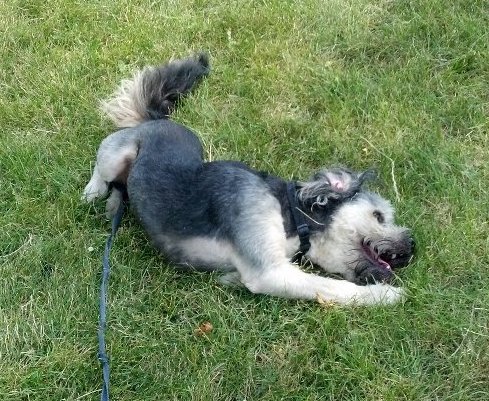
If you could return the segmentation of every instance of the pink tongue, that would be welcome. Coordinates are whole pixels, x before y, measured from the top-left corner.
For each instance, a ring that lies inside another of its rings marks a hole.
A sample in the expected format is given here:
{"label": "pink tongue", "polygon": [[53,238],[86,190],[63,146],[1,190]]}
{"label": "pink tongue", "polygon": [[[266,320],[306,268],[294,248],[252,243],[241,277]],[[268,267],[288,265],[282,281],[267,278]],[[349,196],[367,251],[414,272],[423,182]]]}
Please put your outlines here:
{"label": "pink tongue", "polygon": [[383,266],[385,268],[389,270],[391,270],[391,268],[389,264],[380,258],[378,258],[378,260],[379,264]]}

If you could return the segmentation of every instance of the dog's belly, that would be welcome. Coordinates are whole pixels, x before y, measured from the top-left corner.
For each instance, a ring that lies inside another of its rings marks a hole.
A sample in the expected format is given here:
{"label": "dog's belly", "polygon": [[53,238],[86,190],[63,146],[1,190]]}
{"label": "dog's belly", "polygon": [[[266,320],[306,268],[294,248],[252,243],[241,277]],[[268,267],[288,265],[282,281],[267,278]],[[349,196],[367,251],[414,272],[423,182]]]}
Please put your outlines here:
{"label": "dog's belly", "polygon": [[221,239],[198,236],[182,239],[171,237],[164,235],[159,235],[156,241],[157,247],[171,259],[174,263],[199,270],[214,270],[226,272],[235,270],[236,251],[230,242]]}

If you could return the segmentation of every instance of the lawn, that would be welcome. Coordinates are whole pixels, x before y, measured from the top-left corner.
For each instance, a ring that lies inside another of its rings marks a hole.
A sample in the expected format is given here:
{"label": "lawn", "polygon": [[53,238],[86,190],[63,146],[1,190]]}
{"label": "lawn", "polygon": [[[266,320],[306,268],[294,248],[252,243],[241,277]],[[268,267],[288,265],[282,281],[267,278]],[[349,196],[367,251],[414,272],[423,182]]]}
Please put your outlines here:
{"label": "lawn", "polygon": [[[114,244],[109,292],[108,349],[111,359],[111,395],[113,400],[215,400],[378,401],[489,400],[489,193],[489,3],[485,0],[424,1],[388,0],[221,1],[9,0],[0,3],[0,400],[96,400],[100,398],[101,374],[97,357],[98,291],[103,247],[110,228],[102,202],[87,206],[79,198],[89,178],[97,146],[114,127],[99,115],[96,104],[137,68],[204,50],[210,54],[213,72],[172,118],[193,128],[202,137],[208,159],[238,159],[287,178],[304,178],[322,166],[345,165],[355,169],[376,168],[381,178],[371,187],[392,201],[397,210],[399,223],[413,228],[418,250],[414,263],[399,274],[399,283],[409,291],[405,303],[387,307],[326,307],[318,303],[272,298],[218,285],[216,275],[177,273],[153,250],[137,222],[128,215]],[[194,333],[203,321],[212,322],[213,330],[203,337]]]}

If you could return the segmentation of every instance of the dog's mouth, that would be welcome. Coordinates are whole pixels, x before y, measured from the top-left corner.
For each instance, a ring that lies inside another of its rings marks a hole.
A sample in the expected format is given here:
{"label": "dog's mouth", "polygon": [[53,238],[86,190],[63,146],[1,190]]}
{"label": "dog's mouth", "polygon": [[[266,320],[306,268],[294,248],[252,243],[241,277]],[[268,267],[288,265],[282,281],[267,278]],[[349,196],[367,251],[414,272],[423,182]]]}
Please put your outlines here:
{"label": "dog's mouth", "polygon": [[398,258],[403,259],[405,255],[399,255],[395,253],[387,252],[381,252],[377,246],[373,245],[372,241],[365,238],[362,242],[362,248],[363,252],[367,259],[375,265],[384,269],[391,271],[392,269],[392,265],[396,264]]}
{"label": "dog's mouth", "polygon": [[365,237],[361,242],[359,251],[362,253],[362,260],[356,265],[355,270],[357,284],[364,285],[369,283],[382,282],[389,282],[394,276],[393,270],[407,265],[411,260],[413,256],[414,242],[412,239],[406,240],[406,244],[392,241],[386,239],[372,240]]}

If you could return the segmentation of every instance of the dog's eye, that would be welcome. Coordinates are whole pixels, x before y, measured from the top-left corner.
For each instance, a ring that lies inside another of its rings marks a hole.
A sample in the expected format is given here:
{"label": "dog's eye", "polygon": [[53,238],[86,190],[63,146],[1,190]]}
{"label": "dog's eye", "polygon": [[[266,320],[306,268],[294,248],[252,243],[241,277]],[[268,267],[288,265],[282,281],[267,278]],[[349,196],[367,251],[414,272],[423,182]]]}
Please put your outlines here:
{"label": "dog's eye", "polygon": [[383,224],[385,220],[384,216],[380,211],[376,210],[373,213],[373,215],[377,220],[380,224]]}

